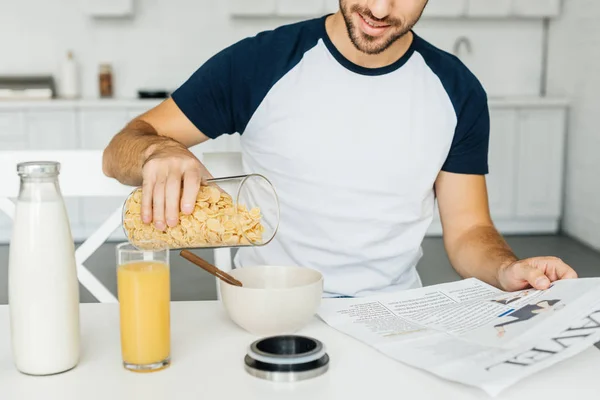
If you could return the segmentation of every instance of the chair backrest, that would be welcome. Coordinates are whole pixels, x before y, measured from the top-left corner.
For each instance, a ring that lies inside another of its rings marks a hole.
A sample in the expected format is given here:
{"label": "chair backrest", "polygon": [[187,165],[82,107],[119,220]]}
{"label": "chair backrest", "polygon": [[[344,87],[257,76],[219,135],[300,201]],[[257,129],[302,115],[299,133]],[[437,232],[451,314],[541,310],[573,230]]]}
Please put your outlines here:
{"label": "chair backrest", "polygon": [[0,151],[0,198],[5,197],[12,198],[17,197],[19,189],[19,178],[16,171],[17,163],[31,161],[58,161],[61,165],[61,172],[59,178],[61,190],[64,197],[126,197],[134,188],[124,185],[113,179],[106,177],[102,171],[102,150],[62,150],[60,151]]}

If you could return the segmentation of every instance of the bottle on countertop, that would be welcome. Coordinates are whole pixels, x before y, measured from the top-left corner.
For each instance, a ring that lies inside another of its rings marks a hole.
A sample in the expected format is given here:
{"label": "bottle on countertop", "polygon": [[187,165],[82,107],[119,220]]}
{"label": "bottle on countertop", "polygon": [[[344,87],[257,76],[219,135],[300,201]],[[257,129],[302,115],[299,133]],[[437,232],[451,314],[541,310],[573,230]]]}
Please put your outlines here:
{"label": "bottle on countertop", "polygon": [[101,64],[99,70],[99,90],[101,98],[109,98],[113,97],[113,72],[111,64]]}
{"label": "bottle on countertop", "polygon": [[74,99],[79,97],[79,83],[78,68],[72,51],[69,51],[66,59],[62,66],[61,76],[62,90],[61,97],[67,99]]}
{"label": "bottle on countertop", "polygon": [[9,251],[9,306],[12,348],[14,363],[18,370],[28,375],[49,375],[64,372],[73,368],[78,364],[80,355],[79,294],[74,245],[69,221],[58,180],[60,164],[56,162],[28,162],[18,164],[17,169],[21,181]]}

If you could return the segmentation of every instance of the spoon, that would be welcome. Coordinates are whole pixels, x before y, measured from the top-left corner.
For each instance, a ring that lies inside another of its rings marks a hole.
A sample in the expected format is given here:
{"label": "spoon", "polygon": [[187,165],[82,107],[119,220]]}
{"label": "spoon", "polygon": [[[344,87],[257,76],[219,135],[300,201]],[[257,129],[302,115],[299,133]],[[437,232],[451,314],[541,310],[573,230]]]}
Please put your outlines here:
{"label": "spoon", "polygon": [[206,261],[198,256],[187,250],[182,250],[180,253],[181,256],[186,259],[192,263],[205,270],[214,276],[232,285],[242,287],[242,283],[230,275],[211,264]]}

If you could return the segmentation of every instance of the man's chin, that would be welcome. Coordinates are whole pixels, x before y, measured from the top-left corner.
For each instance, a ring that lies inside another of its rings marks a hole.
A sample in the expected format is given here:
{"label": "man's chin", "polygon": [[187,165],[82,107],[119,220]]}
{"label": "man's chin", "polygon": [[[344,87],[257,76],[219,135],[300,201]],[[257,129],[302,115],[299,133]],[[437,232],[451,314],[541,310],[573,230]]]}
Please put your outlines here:
{"label": "man's chin", "polygon": [[354,47],[361,52],[368,55],[376,55],[382,53],[388,49],[397,41],[406,35],[409,32],[403,32],[399,34],[395,33],[392,33],[383,37],[375,37],[367,35],[363,32],[358,30],[354,30],[354,34],[351,37]]}
{"label": "man's chin", "polygon": [[379,41],[381,40],[374,41],[370,41],[362,39],[353,41],[355,48],[359,51],[367,55],[376,55],[381,53],[385,51],[389,46],[386,41]]}

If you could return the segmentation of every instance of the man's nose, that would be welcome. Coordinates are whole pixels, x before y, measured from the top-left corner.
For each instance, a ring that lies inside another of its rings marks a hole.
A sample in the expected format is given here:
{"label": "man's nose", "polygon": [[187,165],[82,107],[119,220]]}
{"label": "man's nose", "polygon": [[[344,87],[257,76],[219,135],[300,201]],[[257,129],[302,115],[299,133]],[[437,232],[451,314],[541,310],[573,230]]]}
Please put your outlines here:
{"label": "man's nose", "polygon": [[368,4],[370,10],[374,17],[381,19],[388,17],[390,13],[392,8],[392,4],[394,0],[370,0]]}

